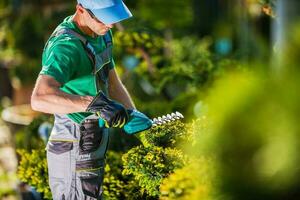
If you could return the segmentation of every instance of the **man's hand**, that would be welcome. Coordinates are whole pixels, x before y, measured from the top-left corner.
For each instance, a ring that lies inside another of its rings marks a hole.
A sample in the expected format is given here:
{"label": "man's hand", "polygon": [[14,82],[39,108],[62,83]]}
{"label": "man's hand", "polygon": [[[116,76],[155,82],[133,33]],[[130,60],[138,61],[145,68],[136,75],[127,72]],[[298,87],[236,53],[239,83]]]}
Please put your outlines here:
{"label": "man's hand", "polygon": [[99,116],[105,121],[105,125],[107,128],[112,127],[117,127],[121,128],[127,123],[128,119],[128,114],[126,110],[123,105],[120,104],[107,98],[102,92],[99,92],[94,98],[87,108],[86,111],[95,113]]}

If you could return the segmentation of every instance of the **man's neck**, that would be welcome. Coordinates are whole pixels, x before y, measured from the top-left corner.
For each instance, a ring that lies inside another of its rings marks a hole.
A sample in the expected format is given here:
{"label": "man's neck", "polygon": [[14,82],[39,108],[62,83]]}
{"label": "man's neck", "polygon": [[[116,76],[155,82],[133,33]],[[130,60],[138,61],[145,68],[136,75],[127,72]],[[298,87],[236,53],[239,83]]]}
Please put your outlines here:
{"label": "man's neck", "polygon": [[96,37],[97,35],[87,26],[86,25],[78,13],[76,12],[72,20],[73,20],[73,21],[80,30],[84,33],[92,37]]}

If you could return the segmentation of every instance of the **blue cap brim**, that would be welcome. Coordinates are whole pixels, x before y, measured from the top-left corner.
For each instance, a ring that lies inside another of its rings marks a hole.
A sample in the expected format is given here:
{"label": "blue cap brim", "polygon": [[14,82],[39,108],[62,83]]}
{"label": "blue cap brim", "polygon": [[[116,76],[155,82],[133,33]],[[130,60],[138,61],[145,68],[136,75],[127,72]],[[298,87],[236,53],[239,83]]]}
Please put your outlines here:
{"label": "blue cap brim", "polygon": [[113,6],[99,9],[90,9],[97,18],[99,20],[103,23],[107,25],[109,24],[113,24],[129,18],[132,17],[132,14],[123,2],[118,3]]}

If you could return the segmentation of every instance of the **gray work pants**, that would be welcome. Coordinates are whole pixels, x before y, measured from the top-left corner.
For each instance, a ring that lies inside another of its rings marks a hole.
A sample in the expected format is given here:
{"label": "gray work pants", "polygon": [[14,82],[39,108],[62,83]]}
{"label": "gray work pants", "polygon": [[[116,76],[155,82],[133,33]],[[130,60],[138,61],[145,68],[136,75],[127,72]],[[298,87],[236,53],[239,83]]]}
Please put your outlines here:
{"label": "gray work pants", "polygon": [[53,198],[53,200],[95,200],[101,199],[102,193],[102,185],[104,173],[105,158],[105,154],[107,150],[109,138],[108,130],[104,128],[99,128],[97,117],[93,115],[88,117],[80,124],[75,123],[65,115],[55,115],[55,119],[54,126],[47,145],[47,159],[48,165],[49,183]]}

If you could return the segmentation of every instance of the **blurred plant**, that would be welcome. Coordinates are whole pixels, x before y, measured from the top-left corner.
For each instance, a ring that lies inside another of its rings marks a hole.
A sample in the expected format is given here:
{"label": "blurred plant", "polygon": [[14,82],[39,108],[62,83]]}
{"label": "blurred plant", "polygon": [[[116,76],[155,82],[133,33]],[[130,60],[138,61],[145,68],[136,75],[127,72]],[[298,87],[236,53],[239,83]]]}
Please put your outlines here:
{"label": "blurred plant", "polygon": [[[26,4],[20,1],[6,2],[2,1],[0,5],[1,13],[0,18],[1,22],[0,31],[0,62],[5,66],[10,68],[10,75],[14,80],[18,80],[20,86],[27,85],[33,85],[34,82],[41,68],[40,64],[40,60],[45,40],[45,36],[49,34],[52,30],[50,30],[54,24],[55,24],[66,16],[61,16],[61,13],[67,14],[69,8],[63,5],[60,8],[49,14],[49,11],[52,10],[52,5],[46,5],[50,2],[31,0],[26,2]],[[67,4],[65,2],[60,4]]]}
{"label": "blurred plant", "polygon": [[[135,51],[129,51],[140,60],[136,68],[130,73],[123,74],[125,83],[132,92],[135,101],[139,108],[150,115],[159,115],[170,112],[175,110],[179,110],[185,114],[189,112],[189,105],[197,102],[193,102],[201,93],[200,91],[213,80],[215,72],[217,69],[209,50],[211,43],[210,38],[205,38],[201,40],[191,37],[187,37],[180,39],[176,39],[162,43],[159,37],[149,40],[153,47],[149,49],[145,48],[139,42],[129,42],[131,37],[120,37],[116,33],[117,39],[115,44],[119,43],[120,48],[116,52],[126,49],[126,45],[130,50],[133,46]],[[138,47],[134,47],[135,45],[140,46],[151,58],[141,56],[138,52]],[[127,43],[124,38],[129,38]],[[115,49],[118,49],[117,44]]]}
{"label": "blurred plant", "polygon": [[16,133],[16,141],[15,141],[17,150],[18,149],[25,149],[29,151],[29,150],[36,149],[43,149],[45,146],[45,142],[42,137],[39,133],[39,129],[40,127],[44,122],[53,123],[53,117],[49,115],[42,114],[37,117],[27,126],[20,130]]}
{"label": "blurred plant", "polygon": [[46,158],[46,154],[45,150],[35,150],[29,151],[22,149],[17,150],[17,152],[20,156],[20,161],[17,174],[20,180],[29,185],[36,188],[36,191],[42,194],[44,199],[52,199],[52,197],[48,183],[48,171]]}
{"label": "blurred plant", "polygon": [[297,75],[298,73],[298,67],[297,67],[300,61],[300,38],[298,37],[300,33],[300,22],[299,17],[294,19],[294,21],[290,22],[287,25],[288,29],[284,31],[286,31],[287,40],[286,38],[285,40],[286,44],[283,50],[279,50],[278,53],[281,53],[283,58],[283,66],[281,67],[282,71],[281,72],[286,76]]}
{"label": "blurred plant", "polygon": [[156,36],[145,31],[130,31],[122,32],[124,31],[119,31],[115,33],[114,34],[114,41],[116,48],[117,52],[123,48],[127,49],[129,51],[133,51],[141,48],[145,50],[150,53],[157,53],[157,52],[163,45],[163,40],[160,38]]}
{"label": "blurred plant", "polygon": [[265,14],[270,16],[272,17],[276,17],[276,13],[275,12],[277,0],[259,0],[259,2],[262,6],[262,10]]}
{"label": "blurred plant", "polygon": [[243,72],[230,74],[226,77],[216,83],[207,100],[210,109],[209,116],[212,121],[211,131],[205,136],[199,135],[195,149],[199,149],[197,154],[216,157],[216,176],[220,182],[217,189],[219,193],[224,194],[230,199],[297,199],[299,196],[299,180],[295,177],[299,177],[300,173],[298,165],[300,159],[299,154],[299,127],[298,122],[300,106],[299,105],[300,96],[295,92],[299,82],[295,75],[281,78],[279,82],[278,79],[252,72]]}
{"label": "blurred plant", "polygon": [[16,180],[17,178],[15,173],[8,173],[1,168],[3,167],[0,167],[0,199],[2,199],[6,197],[11,195],[14,196],[16,195],[16,191],[14,187],[16,185],[12,184],[17,181]]}
{"label": "blurred plant", "polygon": [[[172,29],[172,28],[176,31],[175,27],[180,27],[182,28],[190,26],[192,24],[193,20],[192,4],[190,0],[186,1],[176,0],[166,0],[163,2],[158,0],[154,0],[150,2],[145,0],[137,2],[137,8],[139,12],[137,12],[138,16],[137,18],[144,19],[145,23],[152,24],[152,26],[159,30],[164,29]],[[154,15],[153,10],[157,10]],[[167,12],[165,11],[167,7]]]}
{"label": "blurred plant", "polygon": [[45,139],[41,132],[45,131],[43,127],[45,123],[53,123],[53,117],[48,115],[41,114],[37,117],[27,126],[20,130],[16,134],[16,142],[17,153],[19,154],[20,160],[18,167],[17,174],[20,180],[29,185],[36,188],[37,192],[41,192],[45,199],[52,199],[50,189],[48,183],[48,173],[46,157],[45,146]]}
{"label": "blurred plant", "polygon": [[[21,16],[14,22],[12,26],[12,30],[13,40],[11,45],[14,51],[18,52],[19,58],[13,65],[9,75],[13,78],[17,78],[21,85],[28,85],[33,84],[41,68],[40,64],[40,60],[42,52],[43,46],[45,29],[44,25],[43,18],[36,13],[30,12],[31,13],[26,13]],[[33,40],[36,42],[32,43],[32,41]]]}
{"label": "blurred plant", "polygon": [[[176,86],[180,89],[178,91],[169,92],[170,97],[176,97],[180,92],[185,91],[189,88],[195,86],[200,86],[208,80],[210,72],[214,69],[213,64],[211,60],[211,55],[209,49],[211,42],[209,38],[204,39],[199,41],[198,39],[190,37],[186,37],[179,40],[174,40],[169,43],[167,47],[169,52],[165,59],[167,59],[165,65],[161,67],[155,77],[147,77],[148,79],[153,85],[156,91],[160,92],[164,89],[173,88],[169,86]],[[140,69],[139,74],[146,76],[145,71]]]}
{"label": "blurred plant", "polygon": [[[119,31],[114,34],[114,39],[115,51],[116,57],[123,61],[122,63],[124,68],[130,71],[135,69],[138,65],[144,69],[151,75],[155,72],[155,68],[154,64],[158,61],[155,61],[159,54],[163,46],[163,41],[161,38],[149,33],[145,31],[130,31],[122,32],[124,31]],[[124,50],[126,50],[126,54],[124,54]]]}
{"label": "blurred plant", "polygon": [[6,65],[8,65],[12,63],[18,63],[20,59],[20,56],[13,47],[14,43],[14,36],[12,31],[9,27],[9,23],[7,22],[3,22],[0,27],[0,47],[1,51],[0,52],[1,64]]}
{"label": "blurred plant", "polygon": [[198,199],[205,200],[211,200],[216,199],[214,195],[215,180],[216,180],[213,163],[212,159],[202,157],[197,159],[193,159],[182,168],[181,169],[177,169],[170,175],[164,179],[160,187],[161,196],[160,197],[161,200],[200,200]]}
{"label": "blurred plant", "polygon": [[206,137],[207,134],[209,134],[211,124],[206,116],[203,116],[196,119],[191,122],[184,125],[184,131],[183,136],[180,141],[176,146],[184,151],[185,155],[189,158],[183,167],[176,170],[164,179],[160,186],[160,199],[164,200],[173,199],[180,199],[178,200],[190,199],[194,200],[203,199],[207,200],[212,199],[216,199],[216,178],[215,173],[216,167],[214,163],[214,159],[212,155],[205,156],[201,153],[197,153],[199,145],[197,143],[200,138]]}

